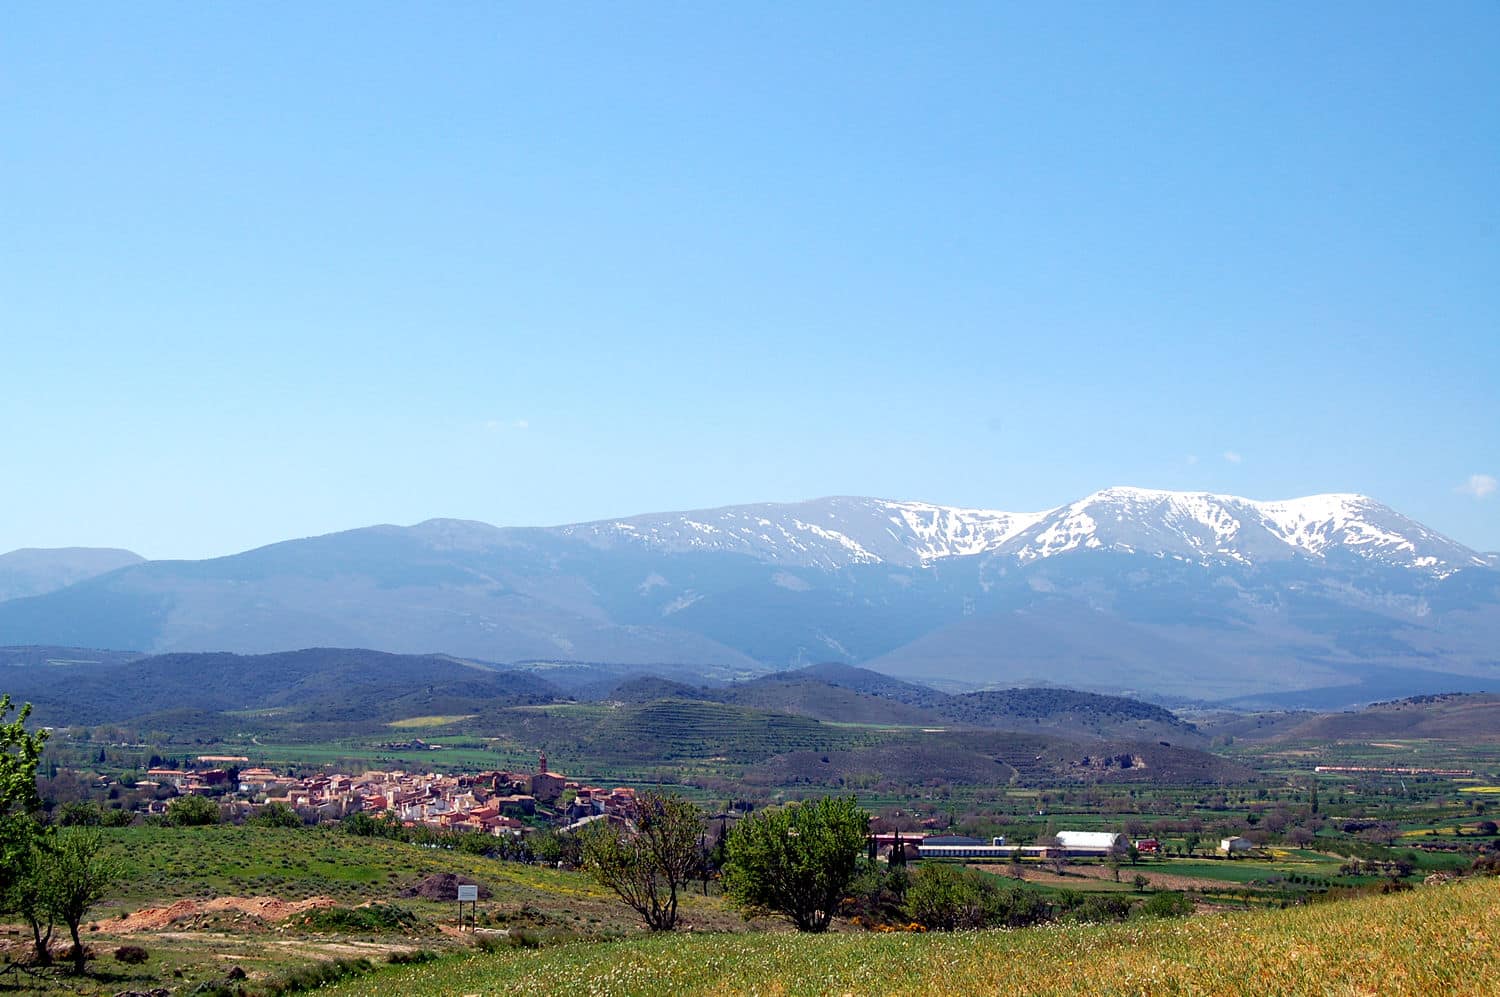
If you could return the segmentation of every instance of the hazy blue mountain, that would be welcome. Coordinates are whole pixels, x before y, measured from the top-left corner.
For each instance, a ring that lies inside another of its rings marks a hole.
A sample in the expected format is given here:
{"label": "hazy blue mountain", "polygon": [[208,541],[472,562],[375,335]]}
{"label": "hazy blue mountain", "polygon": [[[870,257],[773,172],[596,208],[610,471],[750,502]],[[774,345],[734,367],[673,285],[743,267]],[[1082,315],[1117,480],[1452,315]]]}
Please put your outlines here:
{"label": "hazy blue mountain", "polygon": [[43,594],[122,567],[142,562],[143,558],[132,552],[120,549],[71,547],[67,548],[24,548],[0,554],[0,601]]}
{"label": "hazy blue mountain", "polygon": [[305,646],[369,646],[402,653],[439,652],[533,666],[608,688],[630,675],[653,671],[681,682],[726,679],[832,660],[940,686],[948,691],[1043,684],[1208,701],[1312,691],[1357,702],[1368,678],[1383,698],[1429,691],[1454,675],[1481,687],[1500,678],[1500,571],[1479,554],[1362,495],[1329,495],[1275,502],[1115,487],[1050,511],[1016,513],[848,497],[642,516],[551,528],[499,528],[469,521],[435,520],[409,527],[380,526],[282,543],[211,561],[142,562],[49,593],[0,603],[0,643],[265,652]]}
{"label": "hazy blue mountain", "polygon": [[486,704],[524,704],[553,701],[559,691],[531,673],[496,669],[444,655],[397,655],[361,649],[311,648],[246,657],[222,652],[149,656],[122,663],[75,664],[67,670],[65,683],[54,669],[0,665],[0,687],[19,701],[34,703],[38,722],[51,725],[123,722],[180,710],[213,712],[268,708],[287,718],[308,721],[394,719]]}

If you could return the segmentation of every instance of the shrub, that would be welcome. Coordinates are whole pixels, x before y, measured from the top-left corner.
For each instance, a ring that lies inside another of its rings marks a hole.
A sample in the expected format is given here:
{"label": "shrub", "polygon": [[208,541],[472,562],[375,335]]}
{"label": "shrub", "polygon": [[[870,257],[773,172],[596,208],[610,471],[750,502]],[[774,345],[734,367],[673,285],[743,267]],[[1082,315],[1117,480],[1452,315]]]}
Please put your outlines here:
{"label": "shrub", "polygon": [[918,868],[906,895],[906,908],[912,920],[929,930],[958,930],[985,927],[991,922],[997,889],[984,875],[960,866],[930,863]]}
{"label": "shrub", "polygon": [[868,865],[852,883],[840,913],[866,928],[907,922],[903,899],[910,884],[910,874],[901,866],[883,868],[878,865]]}
{"label": "shrub", "polygon": [[416,915],[410,910],[395,904],[376,903],[366,906],[351,908],[330,907],[313,910],[293,921],[316,931],[381,931],[408,930],[416,925]]}
{"label": "shrub", "polygon": [[1191,898],[1183,893],[1172,891],[1161,891],[1152,895],[1136,909],[1141,916],[1162,917],[1186,916],[1192,913],[1193,905]]}
{"label": "shrub", "polygon": [[1130,900],[1121,896],[1105,894],[1094,894],[1080,899],[1067,910],[1067,915],[1070,920],[1082,923],[1098,923],[1122,920],[1129,915],[1132,905]]}
{"label": "shrub", "polygon": [[282,975],[267,982],[264,992],[276,996],[312,990],[328,984],[370,973],[376,967],[366,959],[341,959],[295,968],[287,971]]}
{"label": "shrub", "polygon": [[115,949],[112,957],[119,962],[131,965],[138,965],[147,961],[149,957],[148,951],[142,947],[133,945],[124,945]]}
{"label": "shrub", "polygon": [[916,873],[906,894],[906,909],[912,920],[927,930],[958,930],[988,927],[1022,927],[1036,924],[1052,919],[1052,909],[1039,894],[1019,886],[1003,887],[992,878],[976,871],[947,864],[925,863]]}

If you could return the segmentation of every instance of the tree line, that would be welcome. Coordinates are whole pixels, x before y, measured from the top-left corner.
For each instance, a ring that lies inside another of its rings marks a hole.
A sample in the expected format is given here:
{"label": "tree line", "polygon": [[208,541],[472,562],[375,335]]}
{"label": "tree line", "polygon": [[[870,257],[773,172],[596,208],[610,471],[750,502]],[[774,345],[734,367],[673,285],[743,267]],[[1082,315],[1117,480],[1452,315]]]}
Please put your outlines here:
{"label": "tree line", "polygon": [[[1187,895],[1163,890],[1138,899],[1117,894],[1087,895],[1065,890],[1052,899],[1020,886],[1002,886],[997,877],[953,864],[929,861],[909,872],[900,848],[893,849],[889,863],[879,863],[868,829],[870,817],[851,796],[789,803],[747,815],[723,838],[720,857],[725,897],[747,915],[780,915],[802,932],[825,932],[836,915],[866,927],[947,930],[1027,926],[1054,920],[1110,921],[1132,916],[1181,916],[1192,911]],[[582,867],[640,915],[647,927],[661,932],[676,927],[679,897],[702,867],[705,817],[695,804],[679,795],[648,792],[639,795],[640,814],[633,829],[602,820],[583,830]]]}

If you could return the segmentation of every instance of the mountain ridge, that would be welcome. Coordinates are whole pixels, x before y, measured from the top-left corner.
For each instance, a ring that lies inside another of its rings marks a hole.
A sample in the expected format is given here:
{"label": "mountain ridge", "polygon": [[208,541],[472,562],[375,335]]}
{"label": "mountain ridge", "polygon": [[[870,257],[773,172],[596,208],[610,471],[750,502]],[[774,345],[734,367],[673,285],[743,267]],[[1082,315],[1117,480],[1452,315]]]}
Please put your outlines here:
{"label": "mountain ridge", "polygon": [[[1037,512],[1014,512],[855,496],[833,496],[796,503],[741,505],[623,517],[541,529],[604,546],[628,541],[663,550],[719,549],[818,567],[834,567],[857,563],[925,564],[937,560],[986,554],[1008,555],[1023,563],[1083,548],[1139,551],[1143,541],[1156,541],[1154,552],[1212,563],[1229,560],[1247,564],[1303,556],[1320,558],[1332,550],[1443,575],[1463,567],[1491,567],[1490,558],[1414,521],[1370,497],[1356,493],[1329,493],[1266,501],[1216,493],[1112,486],[1070,503]],[[779,510],[791,514],[780,523],[767,517]],[[1140,523],[1152,521],[1142,535]]]}
{"label": "mountain ridge", "polygon": [[758,504],[547,527],[497,527],[471,520],[433,519],[409,527],[382,525],[280,543],[206,561],[152,561],[126,566],[42,595],[0,601],[0,644],[262,653],[312,646],[360,646],[407,654],[443,653],[496,662],[599,662],[621,667],[672,666],[674,680],[729,679],[832,660],[962,691],[1049,682],[1108,694],[1137,693],[1205,703],[1320,688],[1321,701],[1358,702],[1367,673],[1380,675],[1367,699],[1429,691],[1436,677],[1466,689],[1500,680],[1500,573],[1479,554],[1367,497],[1345,493],[1260,503],[1211,493],[1111,488],[1043,513],[1016,513],[844,496],[786,505]]}

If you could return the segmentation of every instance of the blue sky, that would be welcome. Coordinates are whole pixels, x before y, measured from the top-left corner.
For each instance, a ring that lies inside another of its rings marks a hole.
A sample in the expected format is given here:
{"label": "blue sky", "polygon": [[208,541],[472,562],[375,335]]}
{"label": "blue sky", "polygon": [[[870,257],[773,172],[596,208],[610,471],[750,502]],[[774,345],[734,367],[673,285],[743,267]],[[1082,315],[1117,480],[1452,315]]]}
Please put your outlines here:
{"label": "blue sky", "polygon": [[554,523],[677,508],[854,493],[1021,510],[1047,508],[1112,484],[1222,491],[1259,498],[1360,490],[1478,548],[1500,546],[1500,6],[1453,4],[924,4],[586,5],[11,5],[0,41],[0,546],[118,545],[152,556],[205,556],[336,529],[449,515],[507,525]]}

